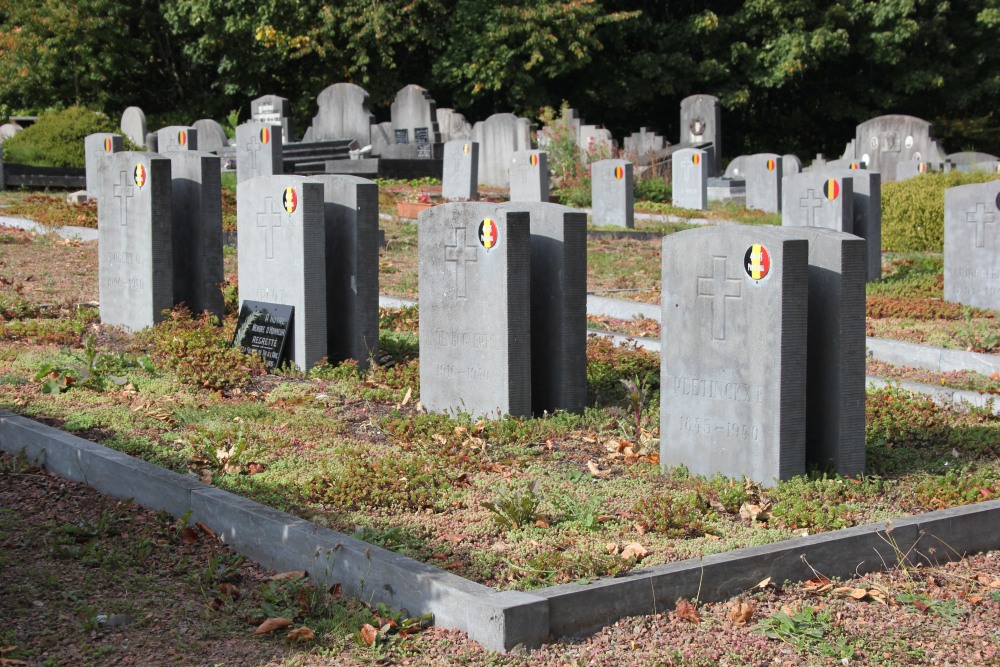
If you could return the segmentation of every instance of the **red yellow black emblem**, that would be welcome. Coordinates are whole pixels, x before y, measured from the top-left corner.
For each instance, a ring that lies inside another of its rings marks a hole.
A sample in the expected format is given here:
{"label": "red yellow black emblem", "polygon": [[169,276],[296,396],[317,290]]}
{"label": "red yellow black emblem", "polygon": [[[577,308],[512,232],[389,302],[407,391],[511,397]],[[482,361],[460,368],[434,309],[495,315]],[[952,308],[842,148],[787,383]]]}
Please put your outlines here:
{"label": "red yellow black emblem", "polygon": [[823,186],[823,190],[825,197],[829,200],[834,200],[839,196],[840,190],[840,183],[835,179],[828,179]]}
{"label": "red yellow black emblem", "polygon": [[463,145],[463,153],[465,154],[469,154],[471,149],[471,145],[467,143]]}
{"label": "red yellow black emblem", "polygon": [[187,145],[187,134],[185,130],[180,130],[178,133],[178,146],[183,147]]}
{"label": "red yellow black emblem", "polygon": [[752,244],[746,252],[744,260],[745,269],[748,276],[754,280],[761,280],[768,274],[771,262],[769,254],[765,247],[760,244]]}
{"label": "red yellow black emblem", "polygon": [[774,171],[776,168],[776,161],[773,159],[768,159],[767,162],[767,170],[770,171]]}
{"label": "red yellow black emblem", "polygon": [[918,167],[918,172],[921,173],[926,173],[927,169],[927,164],[925,163],[920,163]]}
{"label": "red yellow black emblem", "polygon": [[479,226],[478,235],[481,244],[487,251],[496,246],[498,241],[499,231],[497,224],[490,218],[484,218]]}
{"label": "red yellow black emblem", "polygon": [[695,152],[692,156],[692,163],[696,165],[700,164],[700,154],[696,153]]}
{"label": "red yellow black emblem", "polygon": [[624,176],[625,172],[624,168],[621,166],[616,166],[614,174],[617,180],[622,180]]}
{"label": "red yellow black emblem", "polygon": [[287,213],[291,214],[297,209],[297,195],[293,187],[289,186],[284,190],[283,197],[283,206]]}
{"label": "red yellow black emblem", "polygon": [[271,134],[269,127],[263,127],[260,131],[260,142],[263,144],[267,144],[270,142]]}
{"label": "red yellow black emblem", "polygon": [[538,165],[538,154],[536,153],[532,153],[529,158],[530,164],[534,167]]}
{"label": "red yellow black emblem", "polygon": [[113,146],[112,137],[106,137],[104,141],[104,148],[105,152],[112,152]]}
{"label": "red yellow black emblem", "polygon": [[851,162],[849,168],[852,170],[857,170],[861,169],[861,164],[857,162]]}
{"label": "red yellow black emblem", "polygon": [[142,188],[146,182],[147,178],[147,173],[146,169],[142,163],[135,165],[134,172],[134,182],[138,187]]}

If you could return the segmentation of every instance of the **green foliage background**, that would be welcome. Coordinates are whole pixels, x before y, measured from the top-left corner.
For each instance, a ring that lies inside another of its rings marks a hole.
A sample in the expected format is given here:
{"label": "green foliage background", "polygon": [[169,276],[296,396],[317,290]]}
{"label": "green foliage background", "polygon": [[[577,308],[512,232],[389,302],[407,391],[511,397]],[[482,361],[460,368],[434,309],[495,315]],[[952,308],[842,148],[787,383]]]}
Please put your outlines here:
{"label": "green foliage background", "polygon": [[479,0],[179,0],[163,3],[151,0],[0,0],[0,115],[80,104],[99,109],[116,119],[127,105],[139,105],[150,115],[179,113],[191,122],[204,116],[222,120],[235,108],[246,118],[250,99],[270,92],[291,99],[298,128],[305,128],[316,111],[315,98],[324,87],[340,81],[354,82],[370,92],[372,111],[385,120],[395,92],[412,82],[430,89],[439,107],[453,107],[475,121],[501,110],[537,117],[538,109],[568,100],[587,119],[605,124],[619,138],[646,125],[674,142],[679,135],[679,101],[692,93],[719,95],[724,106],[727,155],[761,151],[840,154],[859,122],[884,113],[910,114],[935,122],[936,135],[950,151],[971,148],[1000,154],[1000,120],[991,112],[1000,89],[1000,0],[711,0],[667,2],[640,0],[515,0],[501,4]]}

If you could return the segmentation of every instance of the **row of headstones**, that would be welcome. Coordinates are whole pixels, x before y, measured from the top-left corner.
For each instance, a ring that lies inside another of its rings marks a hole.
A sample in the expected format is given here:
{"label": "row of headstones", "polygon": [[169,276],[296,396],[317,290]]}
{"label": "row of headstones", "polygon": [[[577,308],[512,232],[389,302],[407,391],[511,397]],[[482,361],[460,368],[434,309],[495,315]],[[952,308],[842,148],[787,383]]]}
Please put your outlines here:
{"label": "row of headstones", "polygon": [[120,122],[121,133],[130,139],[136,146],[141,146],[152,152],[171,150],[176,150],[173,139],[166,137],[167,143],[162,147],[158,144],[164,137],[163,131],[184,129],[189,132],[192,143],[188,145],[189,150],[219,153],[232,144],[221,124],[212,119],[199,119],[190,126],[171,126],[148,134],[146,116],[140,107],[132,106],[125,109]]}

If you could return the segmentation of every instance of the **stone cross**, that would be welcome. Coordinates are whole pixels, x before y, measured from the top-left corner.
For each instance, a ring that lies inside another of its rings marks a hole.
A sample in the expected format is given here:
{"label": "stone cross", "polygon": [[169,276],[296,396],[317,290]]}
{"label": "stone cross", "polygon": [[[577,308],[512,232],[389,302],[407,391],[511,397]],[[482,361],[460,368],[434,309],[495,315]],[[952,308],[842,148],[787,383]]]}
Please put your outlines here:
{"label": "stone cross", "polygon": [[467,271],[466,262],[477,262],[477,247],[473,244],[466,244],[466,227],[454,227],[455,245],[445,245],[445,260],[449,263],[454,263],[456,292],[458,298],[467,298]]}
{"label": "stone cross", "polygon": [[[256,213],[256,227],[265,229],[265,237],[266,259],[273,259],[274,255],[274,230],[280,227],[282,222],[283,210],[277,210],[275,204],[275,200],[272,196],[265,199],[265,208],[269,209],[270,213],[264,211]],[[264,219],[269,218],[270,222]]]}
{"label": "stone cross", "polygon": [[120,171],[120,183],[113,186],[113,196],[119,200],[120,212],[119,222],[121,226],[127,226],[127,205],[128,199],[134,197],[135,193],[135,188],[126,171]]}
{"label": "stone cross", "polygon": [[713,276],[698,276],[698,297],[712,297],[713,319],[713,340],[725,340],[725,299],[742,299],[741,280],[726,277],[726,256],[713,256]]}
{"label": "stone cross", "polygon": [[997,224],[995,214],[991,212],[986,212],[985,204],[977,203],[974,211],[968,211],[966,215],[966,223],[975,225],[975,247],[980,248],[985,247],[986,225],[993,225]]}

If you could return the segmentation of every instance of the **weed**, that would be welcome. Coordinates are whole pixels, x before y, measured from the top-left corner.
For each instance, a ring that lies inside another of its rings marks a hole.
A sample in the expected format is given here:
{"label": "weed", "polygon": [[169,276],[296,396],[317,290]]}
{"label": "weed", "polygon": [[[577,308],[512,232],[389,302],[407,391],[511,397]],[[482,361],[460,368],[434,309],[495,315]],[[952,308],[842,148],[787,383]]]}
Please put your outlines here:
{"label": "weed", "polygon": [[768,496],[771,501],[771,514],[775,521],[791,529],[834,530],[848,526],[852,523],[844,507],[845,488],[843,479],[831,479],[824,475],[820,479],[811,480],[803,475],[782,482],[768,492]]}
{"label": "weed", "polygon": [[668,490],[641,499],[634,505],[633,514],[637,523],[647,530],[658,532],[672,538],[697,537],[705,534],[705,523],[707,504],[695,491],[678,491]]}
{"label": "weed", "polygon": [[588,361],[587,368],[588,392],[596,403],[609,404],[631,402],[626,381],[630,380],[643,381],[646,386],[644,400],[648,405],[654,402],[653,390],[658,389],[659,367],[659,357],[633,344],[616,345],[611,339],[592,335],[588,337],[587,352]]}
{"label": "weed", "polygon": [[538,493],[539,485],[536,480],[528,483],[523,490],[513,489],[501,489],[498,496],[494,502],[485,501],[481,503],[482,507],[490,511],[496,523],[506,529],[514,529],[534,524],[539,517],[538,509],[542,500]]}
{"label": "weed", "polygon": [[953,625],[958,623],[969,614],[968,610],[959,608],[957,602],[953,600],[943,600],[931,598],[925,594],[911,591],[905,591],[894,596],[896,601],[913,606],[922,613],[934,613]]}
{"label": "weed", "polygon": [[241,577],[240,570],[246,559],[237,553],[220,553],[210,555],[204,568],[198,572],[197,576],[201,584],[208,586],[239,581]]}
{"label": "weed", "polygon": [[400,526],[391,526],[380,530],[374,527],[358,525],[351,536],[372,545],[378,546],[405,555],[409,555],[422,545],[420,541],[408,533],[406,529]]}
{"label": "weed", "polygon": [[585,492],[581,493],[554,492],[550,494],[549,500],[555,509],[560,522],[570,522],[589,530],[598,527],[602,507],[605,501],[603,497],[595,495],[589,495]]}
{"label": "weed", "polygon": [[990,353],[1000,347],[1000,329],[994,320],[991,324],[982,319],[973,320],[973,309],[965,306],[963,313],[965,324],[956,331],[955,338],[970,350],[979,352]]}
{"label": "weed", "polygon": [[642,377],[637,375],[632,378],[619,380],[626,390],[627,406],[633,419],[634,433],[634,441],[639,442],[643,432],[643,416],[649,392],[649,387],[648,376]]}
{"label": "weed", "polygon": [[854,652],[842,635],[831,639],[836,630],[836,621],[827,610],[818,610],[806,605],[800,611],[790,614],[785,611],[780,611],[764,619],[755,627],[755,631],[771,639],[777,639],[803,651],[826,657],[843,658],[853,658]]}
{"label": "weed", "polygon": [[104,391],[110,384],[121,386],[127,382],[126,378],[112,373],[131,368],[141,368],[148,372],[156,371],[151,361],[146,355],[137,359],[122,353],[108,353],[100,352],[96,349],[94,336],[87,336],[83,342],[83,349],[81,353],[65,352],[74,360],[65,364],[53,363],[45,363],[35,375],[35,381],[43,381],[42,392],[49,394],[62,393],[74,386],[82,386],[98,391]]}
{"label": "weed", "polygon": [[223,445],[219,446],[215,435],[201,431],[193,431],[187,438],[187,442],[195,451],[188,465],[196,469],[209,468],[221,474],[242,474],[261,455],[258,447],[252,447],[246,424],[242,418],[237,417],[233,421],[239,425],[234,439],[226,438]]}

